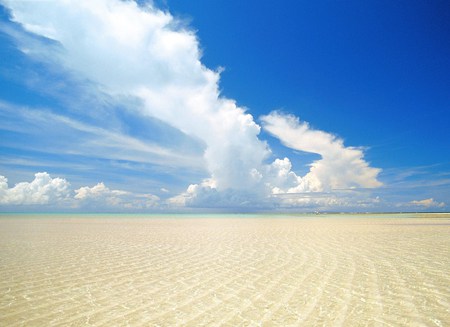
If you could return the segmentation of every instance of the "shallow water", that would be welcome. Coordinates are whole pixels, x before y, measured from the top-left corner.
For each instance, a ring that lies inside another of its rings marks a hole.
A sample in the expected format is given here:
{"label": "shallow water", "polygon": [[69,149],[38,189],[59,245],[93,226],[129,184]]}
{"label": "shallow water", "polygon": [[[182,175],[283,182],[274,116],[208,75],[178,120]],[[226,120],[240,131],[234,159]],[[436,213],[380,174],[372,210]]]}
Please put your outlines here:
{"label": "shallow water", "polygon": [[442,326],[450,326],[450,215],[389,215],[267,216],[198,216],[132,216],[61,215],[0,216],[0,326],[174,326],[178,325],[201,326]]}

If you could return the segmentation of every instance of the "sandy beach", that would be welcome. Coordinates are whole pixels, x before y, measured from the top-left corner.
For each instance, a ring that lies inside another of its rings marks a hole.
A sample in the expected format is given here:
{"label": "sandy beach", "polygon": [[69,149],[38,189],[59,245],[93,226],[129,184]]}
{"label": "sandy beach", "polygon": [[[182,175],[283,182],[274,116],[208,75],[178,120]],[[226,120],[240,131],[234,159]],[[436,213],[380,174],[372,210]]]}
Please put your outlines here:
{"label": "sandy beach", "polygon": [[49,215],[4,215],[0,215],[0,326],[9,326],[450,326],[450,214],[359,215],[279,216],[203,216]]}

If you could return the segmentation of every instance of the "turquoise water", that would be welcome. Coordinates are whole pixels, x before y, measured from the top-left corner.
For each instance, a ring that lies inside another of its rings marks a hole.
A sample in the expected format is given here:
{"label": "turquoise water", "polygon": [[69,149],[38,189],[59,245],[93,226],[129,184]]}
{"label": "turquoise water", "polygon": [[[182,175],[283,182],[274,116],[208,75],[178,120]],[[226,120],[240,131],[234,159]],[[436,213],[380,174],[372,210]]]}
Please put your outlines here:
{"label": "turquoise water", "polygon": [[316,219],[321,218],[344,219],[390,218],[388,219],[397,218],[399,219],[404,218],[410,219],[411,218],[450,218],[450,213],[318,213],[320,214],[312,213],[0,213],[0,218],[7,218],[11,217],[20,218],[85,218],[131,219],[129,218],[144,219],[219,219],[223,218],[230,219],[271,219],[275,218],[284,219],[290,218],[301,219]]}

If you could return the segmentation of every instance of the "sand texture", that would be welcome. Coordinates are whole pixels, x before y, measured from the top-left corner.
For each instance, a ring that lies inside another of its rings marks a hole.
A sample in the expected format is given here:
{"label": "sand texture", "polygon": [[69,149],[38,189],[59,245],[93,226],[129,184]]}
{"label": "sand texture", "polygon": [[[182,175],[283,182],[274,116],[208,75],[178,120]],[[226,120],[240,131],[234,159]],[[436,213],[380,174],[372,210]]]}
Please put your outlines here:
{"label": "sand texture", "polygon": [[450,215],[420,216],[316,216],[295,218],[283,216],[241,217],[185,217],[173,219],[127,216],[13,216],[1,215],[0,220],[0,326],[450,326]]}

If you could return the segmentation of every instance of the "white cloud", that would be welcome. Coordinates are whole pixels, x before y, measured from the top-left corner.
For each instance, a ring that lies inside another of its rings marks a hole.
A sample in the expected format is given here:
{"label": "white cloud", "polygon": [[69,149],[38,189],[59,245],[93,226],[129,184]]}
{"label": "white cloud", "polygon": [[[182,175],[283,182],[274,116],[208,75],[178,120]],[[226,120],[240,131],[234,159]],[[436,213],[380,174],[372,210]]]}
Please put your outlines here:
{"label": "white cloud", "polygon": [[357,190],[348,190],[344,191],[324,192],[289,193],[280,193],[272,195],[279,200],[279,206],[285,208],[300,208],[313,211],[319,210],[320,211],[370,211],[377,207],[383,201],[377,196],[373,197],[370,193],[364,192]]}
{"label": "white cloud", "polygon": [[288,192],[300,192],[313,191],[317,192],[338,189],[361,188],[371,188],[378,187],[382,185],[377,179],[380,169],[371,167],[364,159],[364,155],[362,149],[351,147],[345,147],[342,140],[331,134],[318,130],[314,130],[305,122],[300,122],[298,118],[290,115],[284,115],[277,112],[272,112],[271,114],[261,117],[263,124],[263,128],[277,138],[285,145],[290,148],[302,151],[319,154],[322,158],[312,163],[310,167],[310,171],[302,178],[297,178],[297,186],[289,189]]}
{"label": "white cloud", "polygon": [[166,201],[169,206],[174,207],[212,208],[240,208],[257,209],[261,208],[268,209],[273,207],[274,203],[262,193],[257,190],[230,189],[222,190],[218,190],[213,180],[207,179],[199,184],[191,184],[186,191],[181,194],[171,198]]}
{"label": "white cloud", "polygon": [[412,201],[409,203],[415,206],[427,208],[436,207],[441,208],[445,206],[446,204],[443,202],[438,202],[436,201],[432,198],[427,198],[429,199],[417,200]]}
{"label": "white cloud", "polygon": [[110,189],[103,183],[99,183],[92,187],[85,186],[73,191],[70,186],[69,182],[61,178],[53,178],[46,172],[35,173],[35,179],[31,182],[22,182],[17,184],[11,188],[8,187],[8,181],[6,177],[0,175],[0,205],[4,206],[25,205],[48,205],[52,207],[79,208],[93,208],[97,210],[124,209],[145,209],[158,207],[160,200],[158,196],[150,194],[131,193],[127,191]]}
{"label": "white cloud", "polygon": [[59,178],[52,178],[47,172],[35,173],[35,179],[31,182],[23,182],[16,184],[13,188],[8,188],[7,178],[3,176],[0,176],[0,205],[19,205],[42,204],[48,204],[57,203],[63,200],[67,200],[69,198],[70,190],[70,184],[65,179]]}
{"label": "white cloud", "polygon": [[292,165],[290,160],[286,157],[282,160],[277,158],[273,163],[266,167],[265,179],[266,185],[270,188],[270,192],[273,194],[289,193],[296,192],[295,189],[298,185],[302,183],[302,178],[296,175],[292,170]]}
{"label": "white cloud", "polygon": [[141,100],[141,114],[155,117],[179,129],[185,133],[201,139],[207,146],[204,157],[211,177],[216,180],[218,189],[251,189],[255,183],[255,170],[260,171],[262,162],[269,153],[266,143],[258,139],[260,128],[248,114],[233,101],[220,96],[218,87],[219,73],[208,69],[201,64],[198,42],[193,32],[179,27],[179,23],[172,16],[149,5],[144,8],[131,1],[100,0],[96,1],[81,0],[77,1],[31,2],[4,1],[12,11],[13,19],[29,31],[57,42],[61,47],[49,47],[47,43],[27,53],[48,62],[58,64],[71,71],[100,85],[107,94],[123,98],[132,96]]}
{"label": "white cloud", "polygon": [[87,206],[88,205],[106,205],[110,208],[119,207],[129,209],[141,209],[158,207],[159,197],[149,194],[136,194],[121,190],[112,190],[107,187],[102,182],[92,187],[85,186],[75,190],[75,199],[81,201],[77,205]]}
{"label": "white cloud", "polygon": [[[197,38],[193,32],[181,27],[180,23],[169,14],[149,5],[141,7],[132,1],[107,0],[49,1],[22,1],[0,0],[11,9],[13,20],[30,32],[52,40],[52,42],[30,42],[28,37],[22,47],[28,55],[71,72],[81,80],[87,79],[108,95],[122,102],[129,98],[141,115],[154,117],[203,142],[206,146],[203,163],[209,173],[209,178],[188,188],[186,192],[167,201],[170,205],[205,206],[273,206],[288,201],[272,195],[288,193],[317,192],[354,187],[370,188],[380,186],[377,176],[380,170],[372,167],[364,160],[362,149],[343,146],[343,141],[330,134],[312,129],[305,123],[300,123],[296,118],[275,113],[262,117],[265,129],[278,138],[287,146],[298,150],[320,154],[323,158],[311,164],[310,172],[302,177],[294,174],[289,158],[279,159],[268,165],[264,163],[270,153],[267,143],[258,138],[260,127],[249,114],[232,100],[221,96],[218,85],[220,73],[203,67]],[[133,149],[132,158],[153,154],[184,163],[183,157],[143,143],[129,137],[53,114],[46,117],[77,131],[96,136],[94,150],[111,146],[109,153],[124,157],[128,148]],[[92,187],[84,187],[77,190],[76,198],[80,201],[106,200],[112,204],[123,204],[128,194],[116,194],[102,183]],[[19,43],[21,35],[16,33]]]}
{"label": "white cloud", "polygon": [[92,187],[82,187],[76,190],[75,191],[76,195],[74,197],[75,199],[84,200],[92,198],[97,199],[97,198],[108,197],[117,197],[119,196],[128,194],[128,192],[117,190],[111,190],[104,185],[102,182]]}

